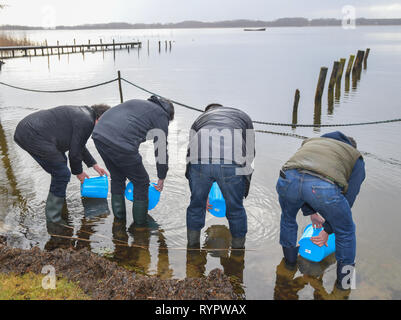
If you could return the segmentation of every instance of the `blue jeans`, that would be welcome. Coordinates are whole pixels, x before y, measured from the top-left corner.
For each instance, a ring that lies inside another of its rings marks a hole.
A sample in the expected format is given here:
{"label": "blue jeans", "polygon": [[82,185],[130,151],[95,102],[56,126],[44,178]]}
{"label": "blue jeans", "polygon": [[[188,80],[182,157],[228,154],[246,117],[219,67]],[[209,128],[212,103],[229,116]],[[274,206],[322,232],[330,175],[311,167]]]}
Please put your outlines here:
{"label": "blue jeans", "polygon": [[296,216],[300,208],[306,203],[322,216],[331,226],[336,237],[336,261],[345,264],[353,264],[355,259],[356,251],[356,246],[355,225],[353,221],[351,209],[348,202],[337,185],[330,183],[311,175],[294,170],[285,171],[286,179],[280,177],[277,183],[276,189],[279,195],[279,200],[282,211],[280,226],[280,243],[283,247],[290,248],[296,246],[298,226],[296,220]]}
{"label": "blue jeans", "polygon": [[36,161],[47,173],[51,174],[51,179],[50,192],[54,195],[61,198],[66,198],[66,189],[71,177],[71,173],[67,165],[67,157],[63,154],[62,154],[65,161],[63,162],[46,160],[34,155],[31,155]]}
{"label": "blue jeans", "polygon": [[196,231],[201,230],[205,225],[206,204],[212,184],[216,181],[220,188],[226,202],[226,216],[228,220],[232,237],[236,238],[240,238],[245,236],[247,232],[247,218],[245,209],[243,205],[243,201],[245,193],[245,176],[240,175],[236,175],[236,171],[237,165],[213,164],[190,164],[188,169],[187,176],[191,192],[191,199],[190,204],[187,210],[187,228]]}

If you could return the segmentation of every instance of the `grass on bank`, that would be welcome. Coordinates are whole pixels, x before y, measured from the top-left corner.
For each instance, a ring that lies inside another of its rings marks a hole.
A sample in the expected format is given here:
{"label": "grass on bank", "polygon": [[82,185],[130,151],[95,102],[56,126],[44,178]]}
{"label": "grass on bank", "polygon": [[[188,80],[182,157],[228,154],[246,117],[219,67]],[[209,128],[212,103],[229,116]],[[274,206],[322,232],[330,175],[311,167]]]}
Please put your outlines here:
{"label": "grass on bank", "polygon": [[0,46],[32,46],[37,44],[31,41],[26,37],[22,38],[17,38],[0,32]]}
{"label": "grass on bank", "polygon": [[88,300],[91,298],[83,293],[77,284],[62,278],[56,280],[56,289],[48,289],[46,290],[42,288],[42,281],[45,276],[32,273],[28,273],[22,276],[18,276],[13,274],[0,274],[0,300]]}

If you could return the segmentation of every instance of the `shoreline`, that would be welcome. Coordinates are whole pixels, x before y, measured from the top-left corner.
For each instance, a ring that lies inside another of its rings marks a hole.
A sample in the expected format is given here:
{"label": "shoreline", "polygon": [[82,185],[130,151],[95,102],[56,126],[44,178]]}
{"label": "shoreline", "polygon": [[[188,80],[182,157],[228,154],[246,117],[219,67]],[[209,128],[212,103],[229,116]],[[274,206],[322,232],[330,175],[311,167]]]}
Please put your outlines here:
{"label": "shoreline", "polygon": [[91,252],[86,248],[80,250],[66,249],[56,249],[52,251],[43,251],[36,247],[26,250],[10,247],[5,244],[6,238],[0,237],[0,274],[21,277],[30,274],[46,276],[43,272],[44,268],[50,266],[54,268],[56,279],[64,279],[78,286],[84,294],[95,300],[238,300],[239,296],[234,292],[234,288],[229,279],[220,269],[214,269],[205,278],[192,278],[163,280],[155,276],[146,276],[130,271],[107,259]]}

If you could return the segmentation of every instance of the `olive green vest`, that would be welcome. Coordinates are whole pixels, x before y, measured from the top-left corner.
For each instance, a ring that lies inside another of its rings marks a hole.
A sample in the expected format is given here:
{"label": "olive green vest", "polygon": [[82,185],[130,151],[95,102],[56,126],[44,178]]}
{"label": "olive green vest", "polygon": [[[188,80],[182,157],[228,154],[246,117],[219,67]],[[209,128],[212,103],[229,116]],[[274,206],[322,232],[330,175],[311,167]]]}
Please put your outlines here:
{"label": "olive green vest", "polygon": [[344,193],[346,193],[348,188],[348,182],[356,162],[362,156],[358,150],[343,142],[329,138],[312,138],[304,141],[301,147],[287,163],[283,166],[283,170],[296,169],[301,169],[314,172],[334,182],[342,188]]}

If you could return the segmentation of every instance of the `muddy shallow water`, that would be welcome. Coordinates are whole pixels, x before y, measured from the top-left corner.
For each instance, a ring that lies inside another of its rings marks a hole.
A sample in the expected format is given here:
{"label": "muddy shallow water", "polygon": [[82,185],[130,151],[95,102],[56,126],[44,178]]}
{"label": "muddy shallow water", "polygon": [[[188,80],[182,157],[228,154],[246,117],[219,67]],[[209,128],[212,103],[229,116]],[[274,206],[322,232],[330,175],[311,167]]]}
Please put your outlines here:
{"label": "muddy shallow water", "polygon": [[[336,265],[333,255],[318,265],[300,259],[299,268],[293,273],[283,268],[281,248],[278,243],[280,214],[275,187],[280,167],[300,145],[302,140],[292,137],[257,133],[255,171],[249,196],[245,202],[248,218],[247,252],[239,255],[223,250],[229,247],[230,237],[227,221],[207,215],[207,222],[202,234],[202,244],[206,251],[186,252],[185,212],[189,202],[189,187],[184,175],[188,130],[198,113],[176,106],[176,119],[170,126],[170,169],[160,203],[149,215],[160,225],[158,230],[134,232],[129,227],[133,219],[129,213],[126,227],[113,225],[110,202],[81,199],[78,180],[73,177],[68,187],[67,212],[69,228],[65,228],[66,235],[80,240],[52,237],[46,228],[44,209],[50,178],[29,156],[14,143],[12,137],[18,121],[31,112],[64,104],[89,105],[101,102],[117,105],[119,101],[118,85],[114,83],[100,88],[68,94],[37,94],[0,87],[0,233],[7,235],[9,245],[21,248],[37,247],[50,249],[59,246],[86,247],[135,271],[158,276],[164,279],[207,276],[213,268],[220,268],[237,283],[237,291],[248,299],[401,299],[401,251],[399,247],[401,219],[400,210],[401,160],[400,123],[372,126],[343,128],[346,134],[355,137],[366,161],[367,177],[353,210],[357,231],[357,284],[351,294],[343,296],[333,289]],[[323,98],[321,122],[326,124],[384,120],[400,117],[401,40],[399,27],[361,27],[352,31],[339,28],[276,28],[263,33],[249,34],[237,29],[219,30],[157,30],[87,31],[77,34],[71,31],[31,32],[27,34],[32,40],[69,43],[75,38],[80,42],[103,40],[143,40],[145,45],[139,50],[80,54],[7,60],[0,74],[0,81],[28,88],[50,90],[73,88],[94,84],[115,78],[118,69],[128,79],[152,91],[200,108],[212,101],[244,109],[254,120],[282,122],[290,122],[295,88],[301,90],[298,123],[312,123],[314,118],[313,98],[320,66],[331,67],[334,59],[347,58],[360,49],[371,48],[367,69],[363,71],[358,85],[347,91],[343,82],[340,97],[335,100],[333,108],[329,108],[326,91]],[[328,128],[317,130],[302,128],[294,130],[278,127],[258,126],[258,129],[290,133],[311,137],[335,130]],[[156,180],[152,145],[146,142],[141,149],[152,180]],[[123,84],[124,99],[147,98],[148,94]],[[158,39],[173,41],[172,50],[157,50]],[[310,222],[300,214],[298,218],[300,232]],[[101,162],[91,139],[87,145],[97,160]],[[128,213],[132,204],[127,201]],[[149,38],[150,48],[145,44]]]}

